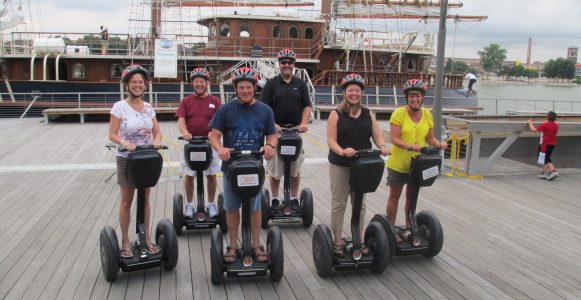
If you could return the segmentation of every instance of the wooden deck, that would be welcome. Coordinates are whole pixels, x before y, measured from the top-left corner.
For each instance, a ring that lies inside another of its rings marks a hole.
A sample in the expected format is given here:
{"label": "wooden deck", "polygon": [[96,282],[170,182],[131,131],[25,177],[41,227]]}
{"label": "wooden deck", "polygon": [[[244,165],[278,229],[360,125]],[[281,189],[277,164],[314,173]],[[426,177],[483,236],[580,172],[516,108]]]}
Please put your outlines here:
{"label": "wooden deck", "polygon": [[[485,179],[441,178],[431,187],[420,192],[419,210],[428,209],[435,212],[443,226],[445,238],[442,252],[432,260],[420,257],[395,258],[385,272],[378,275],[369,271],[351,272],[334,272],[332,278],[324,279],[316,275],[311,252],[313,227],[306,229],[299,225],[282,226],[285,257],[284,278],[275,284],[268,277],[246,278],[227,278],[224,284],[215,286],[210,283],[210,231],[189,231],[179,237],[179,263],[174,271],[166,271],[159,268],[130,273],[121,273],[114,283],[106,282],[101,273],[98,240],[100,230],[107,224],[118,229],[117,212],[119,193],[114,173],[114,153],[103,148],[107,141],[107,123],[42,123],[40,119],[0,119],[0,241],[0,299],[335,299],[529,299],[581,299],[581,191],[579,170],[561,170],[561,177],[552,182],[536,179],[538,168],[505,161],[494,169]],[[311,188],[315,197],[315,224],[329,224],[330,200],[324,121],[314,121],[305,139],[306,160],[302,184]],[[163,151],[170,166],[164,169],[160,183],[152,190],[153,224],[172,215],[172,198],[175,192],[184,192],[177,175],[177,125],[172,122],[162,122],[161,127],[170,150]],[[367,221],[374,214],[385,210],[388,189],[382,184],[377,192],[367,196]],[[346,221],[344,228],[346,235],[350,230]],[[403,219],[401,204],[398,221]]]}

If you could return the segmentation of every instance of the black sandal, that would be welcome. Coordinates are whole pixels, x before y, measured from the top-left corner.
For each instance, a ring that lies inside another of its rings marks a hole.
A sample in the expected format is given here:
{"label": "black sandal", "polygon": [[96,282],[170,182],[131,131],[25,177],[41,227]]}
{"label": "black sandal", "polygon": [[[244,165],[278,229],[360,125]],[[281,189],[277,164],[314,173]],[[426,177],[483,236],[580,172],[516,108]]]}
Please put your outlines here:
{"label": "black sandal", "polygon": [[224,262],[229,263],[237,262],[236,261],[239,254],[239,249],[237,248],[231,247],[229,246],[225,249],[227,250],[223,257]]}
{"label": "black sandal", "polygon": [[264,262],[268,261],[269,257],[265,250],[264,246],[262,245],[257,245],[253,247],[254,255],[257,262]]}
{"label": "black sandal", "polygon": [[333,252],[335,257],[343,257],[345,256],[344,245],[345,244],[338,245],[334,244],[333,247]]}

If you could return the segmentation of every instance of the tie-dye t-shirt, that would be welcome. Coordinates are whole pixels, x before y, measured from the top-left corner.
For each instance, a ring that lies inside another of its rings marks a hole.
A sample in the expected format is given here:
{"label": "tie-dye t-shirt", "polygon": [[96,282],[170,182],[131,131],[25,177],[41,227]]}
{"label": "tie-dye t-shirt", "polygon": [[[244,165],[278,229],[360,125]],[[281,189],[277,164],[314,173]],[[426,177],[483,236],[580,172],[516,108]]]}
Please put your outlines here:
{"label": "tie-dye t-shirt", "polygon": [[[211,128],[219,130],[223,133],[223,146],[237,150],[258,150],[264,145],[266,136],[276,133],[273,113],[271,108],[262,102],[257,101],[252,105],[243,105],[239,100],[235,99],[220,107],[214,116],[210,124]],[[226,174],[232,158],[228,161],[223,161],[221,170]]]}
{"label": "tie-dye t-shirt", "polygon": [[[120,120],[120,126],[118,134],[122,139],[137,145],[153,144],[153,119],[156,115],[152,105],[144,101],[144,106],[141,112],[138,112],[133,109],[126,100],[122,100],[115,103],[111,111],[111,114]],[[119,151],[119,146],[118,144],[116,155],[119,156],[127,157],[128,153]]]}

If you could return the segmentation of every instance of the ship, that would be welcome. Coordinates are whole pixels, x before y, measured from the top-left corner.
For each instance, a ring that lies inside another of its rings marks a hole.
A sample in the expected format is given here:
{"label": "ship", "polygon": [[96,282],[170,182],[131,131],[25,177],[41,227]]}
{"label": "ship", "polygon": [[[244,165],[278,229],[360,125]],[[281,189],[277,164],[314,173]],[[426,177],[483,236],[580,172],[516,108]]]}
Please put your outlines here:
{"label": "ship", "polygon": [[[435,54],[435,34],[427,29],[439,19],[440,2],[424,0],[388,0],[302,1],[296,0],[242,1],[216,0],[212,1],[190,0],[132,0],[129,33],[110,33],[105,46],[98,33],[80,33],[13,31],[3,34],[0,67],[4,81],[0,86],[0,105],[5,113],[10,110],[11,115],[38,115],[48,100],[52,108],[107,107],[122,97],[123,91],[119,83],[122,70],[129,64],[140,64],[149,70],[153,78],[149,91],[149,99],[157,105],[172,106],[191,90],[188,81],[188,72],[195,67],[205,67],[212,75],[212,92],[218,94],[226,102],[233,94],[230,78],[235,67],[247,66],[256,69],[260,75],[259,87],[279,72],[275,56],[280,49],[291,48],[297,53],[296,75],[307,82],[315,105],[334,105],[341,93],[336,87],[345,75],[354,72],[362,75],[367,83],[366,104],[379,106],[398,105],[402,100],[401,85],[410,78],[421,78],[433,88],[436,73],[430,70],[430,64]],[[476,97],[464,97],[461,74],[444,74],[444,106],[477,108]],[[484,21],[487,16],[465,16],[450,13],[447,18],[452,22]],[[407,32],[397,28],[401,22],[410,20],[417,25]],[[450,9],[460,9],[463,3],[449,3]],[[425,103],[430,105],[431,89]]]}

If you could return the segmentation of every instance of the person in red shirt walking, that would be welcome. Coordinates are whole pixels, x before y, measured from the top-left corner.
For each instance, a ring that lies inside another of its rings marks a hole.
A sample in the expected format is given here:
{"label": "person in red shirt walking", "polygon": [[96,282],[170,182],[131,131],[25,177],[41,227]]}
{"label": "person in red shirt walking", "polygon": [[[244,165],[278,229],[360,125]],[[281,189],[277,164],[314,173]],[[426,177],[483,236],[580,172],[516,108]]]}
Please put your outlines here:
{"label": "person in red shirt walking", "polygon": [[541,173],[537,178],[551,180],[559,176],[559,174],[552,163],[551,155],[556,145],[556,137],[559,129],[559,125],[556,121],[557,116],[554,111],[549,111],[546,116],[546,121],[537,127],[534,126],[531,119],[528,120],[528,124],[531,131],[536,132],[541,132],[540,144],[538,148],[539,161],[542,161],[544,155],[544,165]]}
{"label": "person in red shirt walking", "polygon": [[[211,130],[209,124],[212,118],[222,103],[217,97],[209,94],[208,89],[208,82],[210,78],[210,73],[206,70],[202,68],[195,68],[190,75],[194,93],[183,98],[176,113],[176,117],[178,117],[178,126],[181,133],[185,140],[189,140],[194,136],[208,136]],[[217,215],[217,209],[214,203],[214,199],[217,187],[217,182],[216,175],[220,170],[221,161],[214,150],[211,166],[203,172],[207,179],[208,203],[207,209],[211,218]],[[189,217],[193,217],[193,196],[195,171],[190,170],[183,157],[181,157],[180,170],[182,174],[185,174],[184,181],[184,186],[187,202],[184,216]]]}

